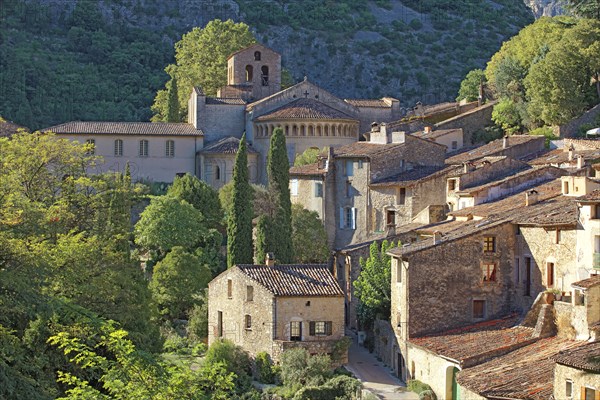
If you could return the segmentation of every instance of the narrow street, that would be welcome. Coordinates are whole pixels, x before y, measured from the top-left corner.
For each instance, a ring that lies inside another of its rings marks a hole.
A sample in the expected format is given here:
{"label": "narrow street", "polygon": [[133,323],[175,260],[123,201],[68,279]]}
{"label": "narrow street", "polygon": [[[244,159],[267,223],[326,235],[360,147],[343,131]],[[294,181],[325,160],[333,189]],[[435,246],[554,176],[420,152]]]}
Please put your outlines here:
{"label": "narrow street", "polygon": [[390,369],[383,365],[383,363],[377,360],[374,355],[365,348],[358,345],[355,338],[349,350],[349,361],[346,368],[354,374],[356,378],[362,382],[365,389],[367,389],[384,400],[418,400],[418,394],[408,391],[403,383],[391,373]]}

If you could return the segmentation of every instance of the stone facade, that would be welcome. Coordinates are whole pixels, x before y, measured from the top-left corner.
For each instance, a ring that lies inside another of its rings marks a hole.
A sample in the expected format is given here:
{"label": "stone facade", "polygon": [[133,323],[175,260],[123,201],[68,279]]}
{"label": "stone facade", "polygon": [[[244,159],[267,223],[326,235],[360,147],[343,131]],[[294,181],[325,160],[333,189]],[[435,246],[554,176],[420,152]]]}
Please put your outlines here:
{"label": "stone facade", "polygon": [[570,121],[563,125],[553,127],[553,133],[557,136],[561,138],[565,138],[574,137],[578,134],[580,127],[585,124],[589,124],[593,125],[597,122],[600,115],[600,105],[596,105],[596,106],[586,112],[581,116],[577,118]]}
{"label": "stone facade", "polygon": [[438,123],[435,126],[436,129],[453,129],[462,128],[464,133],[463,140],[465,147],[473,143],[473,134],[478,131],[483,129],[483,128],[492,124],[491,117],[495,102],[491,102],[489,103]]}
{"label": "stone facade", "polygon": [[[198,175],[204,181],[217,190],[232,180],[236,154],[219,153],[213,154],[203,154],[199,152],[199,165],[203,166]],[[258,169],[258,153],[248,154],[248,161],[249,181],[252,183],[257,183],[259,174]]]}
{"label": "stone facade", "polygon": [[[594,390],[596,400],[600,395],[600,373],[596,372],[591,372],[564,365],[556,364],[554,371],[554,399],[565,399],[569,398],[576,399],[586,399],[585,394],[585,388],[589,388]],[[571,394],[568,398],[567,396],[567,382],[570,382]]]}

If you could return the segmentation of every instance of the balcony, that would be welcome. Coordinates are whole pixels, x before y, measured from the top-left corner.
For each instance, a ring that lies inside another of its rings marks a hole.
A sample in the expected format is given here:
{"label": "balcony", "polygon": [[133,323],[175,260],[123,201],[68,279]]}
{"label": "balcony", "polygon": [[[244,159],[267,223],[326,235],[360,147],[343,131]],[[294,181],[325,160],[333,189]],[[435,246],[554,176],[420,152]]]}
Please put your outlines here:
{"label": "balcony", "polygon": [[593,253],[593,268],[596,269],[600,269],[600,252],[597,252]]}

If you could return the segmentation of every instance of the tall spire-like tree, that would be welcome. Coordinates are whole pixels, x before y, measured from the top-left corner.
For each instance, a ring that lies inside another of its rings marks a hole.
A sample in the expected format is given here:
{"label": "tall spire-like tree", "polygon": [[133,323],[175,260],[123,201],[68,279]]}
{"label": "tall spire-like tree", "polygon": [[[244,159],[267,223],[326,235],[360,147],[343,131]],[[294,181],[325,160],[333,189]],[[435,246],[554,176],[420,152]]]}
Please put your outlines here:
{"label": "tall spire-like tree", "polygon": [[170,83],[168,91],[167,116],[167,122],[180,122],[180,114],[179,99],[177,81],[176,77],[173,77]]}
{"label": "tall spire-like tree", "polygon": [[252,221],[253,216],[252,197],[252,189],[249,182],[249,176],[247,158],[247,148],[245,134],[240,142],[234,165],[233,178],[232,205],[227,217],[227,265],[230,267],[236,264],[247,264],[253,262]]}

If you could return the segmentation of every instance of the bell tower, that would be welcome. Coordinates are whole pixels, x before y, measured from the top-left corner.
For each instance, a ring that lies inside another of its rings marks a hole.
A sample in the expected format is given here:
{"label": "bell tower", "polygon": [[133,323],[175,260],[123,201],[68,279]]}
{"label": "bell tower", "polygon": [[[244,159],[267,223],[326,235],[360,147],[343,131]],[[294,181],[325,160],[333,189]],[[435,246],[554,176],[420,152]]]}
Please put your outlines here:
{"label": "bell tower", "polygon": [[[228,75],[228,85],[231,89],[236,88],[254,101],[264,98],[281,90],[281,58],[280,54],[260,44],[255,44],[232,54],[228,59],[227,67]],[[226,88],[220,92],[230,93],[235,92]]]}

